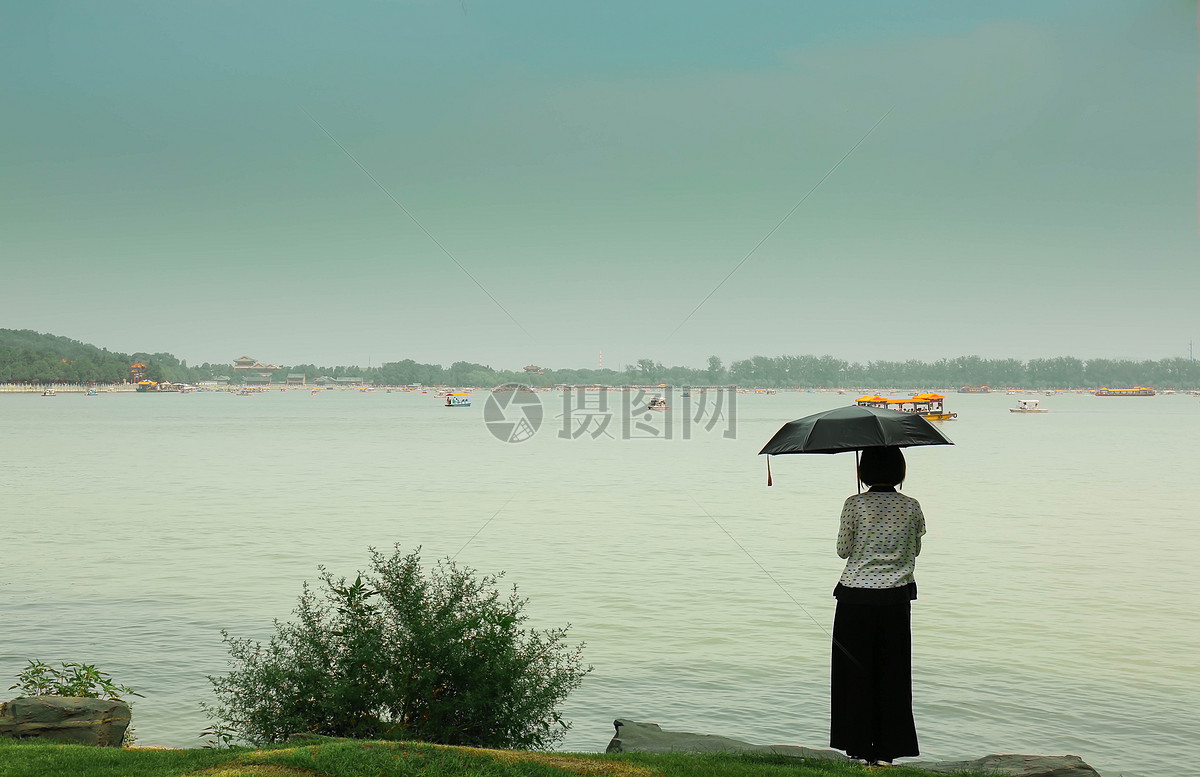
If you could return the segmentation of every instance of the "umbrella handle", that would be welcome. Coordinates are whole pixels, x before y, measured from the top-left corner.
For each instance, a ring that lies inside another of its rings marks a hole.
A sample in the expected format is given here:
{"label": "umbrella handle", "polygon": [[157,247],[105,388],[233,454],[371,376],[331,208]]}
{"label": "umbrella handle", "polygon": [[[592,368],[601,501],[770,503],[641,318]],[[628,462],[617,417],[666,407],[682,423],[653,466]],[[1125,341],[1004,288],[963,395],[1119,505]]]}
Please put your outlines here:
{"label": "umbrella handle", "polygon": [[861,480],[859,479],[858,472],[859,468],[861,451],[856,449],[855,452],[855,460],[856,464],[855,469],[856,493],[861,494]]}
{"label": "umbrella handle", "polygon": [[773,483],[772,478],[770,467],[770,454],[767,457],[767,468],[768,472],[767,485],[768,487],[772,487]]}

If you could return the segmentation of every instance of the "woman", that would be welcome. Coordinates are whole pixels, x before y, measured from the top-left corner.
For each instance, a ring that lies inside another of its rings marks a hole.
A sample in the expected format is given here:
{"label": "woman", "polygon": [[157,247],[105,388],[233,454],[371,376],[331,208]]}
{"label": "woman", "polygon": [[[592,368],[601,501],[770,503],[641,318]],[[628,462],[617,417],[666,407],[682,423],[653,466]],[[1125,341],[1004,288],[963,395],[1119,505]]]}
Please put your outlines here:
{"label": "woman", "polygon": [[926,524],[918,501],[895,490],[905,477],[905,461],[899,448],[868,448],[863,450],[858,469],[859,480],[870,489],[845,500],[837,542],[838,555],[848,561],[833,594],[838,599],[833,632],[830,747],[845,751],[849,757],[873,764],[919,754],[912,708],[910,603],[916,598],[915,559],[919,553]]}

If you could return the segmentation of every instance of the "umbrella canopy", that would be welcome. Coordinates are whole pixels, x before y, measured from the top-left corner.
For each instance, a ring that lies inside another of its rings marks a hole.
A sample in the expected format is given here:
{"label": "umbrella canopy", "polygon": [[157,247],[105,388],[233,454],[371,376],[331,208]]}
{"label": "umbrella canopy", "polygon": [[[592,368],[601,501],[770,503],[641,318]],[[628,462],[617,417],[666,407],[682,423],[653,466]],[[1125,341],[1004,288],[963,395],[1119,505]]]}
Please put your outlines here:
{"label": "umbrella canopy", "polygon": [[875,407],[847,406],[811,415],[787,423],[776,433],[759,453],[773,455],[803,453],[836,453],[873,447],[905,447],[927,445],[950,445],[954,444],[938,428],[920,415]]}

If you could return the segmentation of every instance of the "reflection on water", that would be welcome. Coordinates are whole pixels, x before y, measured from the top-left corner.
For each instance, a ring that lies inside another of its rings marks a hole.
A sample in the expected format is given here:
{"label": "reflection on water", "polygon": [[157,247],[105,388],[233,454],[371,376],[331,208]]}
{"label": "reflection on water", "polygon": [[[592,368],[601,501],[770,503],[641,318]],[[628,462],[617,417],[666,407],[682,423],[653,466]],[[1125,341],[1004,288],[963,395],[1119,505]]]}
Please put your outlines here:
{"label": "reflection on water", "polygon": [[[0,682],[7,687],[28,658],[93,662],[147,697],[136,701],[134,723],[143,742],[196,747],[206,722],[197,705],[212,698],[206,676],[226,669],[219,629],[265,638],[275,617],[285,618],[319,563],[347,575],[366,564],[367,546],[421,546],[428,559],[461,551],[458,560],[485,571],[503,570],[527,597],[536,626],[571,624],[596,670],[565,705],[574,725],[564,749],[602,750],[618,717],[659,722],[666,728],[724,734],[752,741],[826,745],[830,594],[842,566],[833,548],[841,502],[854,487],[850,456],[776,457],[770,490],[757,449],[786,420],[846,403],[849,397],[822,393],[739,397],[737,440],[698,431],[691,440],[558,439],[559,398],[545,393],[546,424],[528,443],[501,444],[483,426],[482,406],[447,410],[431,395],[291,392],[240,398],[222,394],[0,397],[2,533],[0,548]],[[1076,753],[1107,774],[1168,775],[1192,751],[1200,720],[1197,614],[1189,601],[1200,586],[1196,568],[1200,487],[1190,460],[1200,403],[1186,395],[1131,399],[1069,395],[1043,399],[1046,415],[1010,415],[1005,395],[950,395],[958,419],[943,426],[957,446],[910,452],[907,491],[922,501],[930,529],[916,570],[922,596],[914,607],[915,706],[924,757],[967,758],[994,752]],[[704,514],[707,510],[802,605],[803,612]]]}

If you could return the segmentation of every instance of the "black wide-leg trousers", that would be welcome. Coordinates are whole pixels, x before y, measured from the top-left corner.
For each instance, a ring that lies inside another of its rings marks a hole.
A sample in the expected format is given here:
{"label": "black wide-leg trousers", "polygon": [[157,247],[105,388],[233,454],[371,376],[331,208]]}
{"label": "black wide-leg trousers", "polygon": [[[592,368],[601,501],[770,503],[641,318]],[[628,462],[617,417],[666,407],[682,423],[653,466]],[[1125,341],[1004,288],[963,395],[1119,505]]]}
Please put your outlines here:
{"label": "black wide-leg trousers", "polygon": [[896,758],[919,755],[912,704],[911,639],[911,605],[909,601],[881,605],[849,603],[838,600],[834,622],[831,681],[831,716],[830,747],[845,751],[851,758],[889,762]]}

